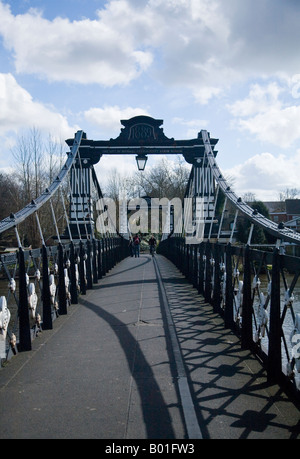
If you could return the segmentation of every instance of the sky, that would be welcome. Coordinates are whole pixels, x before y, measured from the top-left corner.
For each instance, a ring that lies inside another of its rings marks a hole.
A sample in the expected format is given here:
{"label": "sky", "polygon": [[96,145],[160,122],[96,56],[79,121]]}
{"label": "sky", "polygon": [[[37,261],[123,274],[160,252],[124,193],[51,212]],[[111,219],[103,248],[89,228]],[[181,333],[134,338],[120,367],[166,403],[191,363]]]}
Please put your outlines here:
{"label": "sky", "polygon": [[[250,192],[260,199],[267,201],[278,199],[279,193],[289,188],[299,188],[300,156],[300,2],[295,0],[0,0],[0,172],[10,171],[14,164],[11,152],[18,139],[28,130],[36,128],[46,136],[52,135],[63,140],[73,137],[77,130],[83,130],[91,140],[108,140],[119,135],[121,127],[120,121],[140,114],[163,120],[164,135],[178,139],[196,138],[201,129],[209,130],[211,137],[219,139],[217,161],[224,175],[230,178],[237,194],[241,196]],[[137,170],[134,157],[113,158],[102,157],[96,168],[100,185],[113,167],[123,175]],[[152,156],[146,167],[151,167],[159,158]]]}

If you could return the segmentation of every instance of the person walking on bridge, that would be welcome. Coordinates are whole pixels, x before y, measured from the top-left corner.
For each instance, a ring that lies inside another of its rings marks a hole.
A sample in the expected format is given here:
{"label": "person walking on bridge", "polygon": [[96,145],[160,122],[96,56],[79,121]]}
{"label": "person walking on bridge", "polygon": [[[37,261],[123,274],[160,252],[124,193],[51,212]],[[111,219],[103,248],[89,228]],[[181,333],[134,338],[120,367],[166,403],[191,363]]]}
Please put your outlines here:
{"label": "person walking on bridge", "polygon": [[138,235],[137,233],[133,240],[133,248],[135,257],[139,257],[140,255],[140,243],[141,241]]}
{"label": "person walking on bridge", "polygon": [[153,257],[154,255],[154,254],[156,246],[156,240],[154,236],[152,234],[148,242],[149,243],[150,255],[151,253]]}
{"label": "person walking on bridge", "polygon": [[133,257],[134,255],[133,240],[131,236],[129,238],[129,242],[128,244],[130,256]]}

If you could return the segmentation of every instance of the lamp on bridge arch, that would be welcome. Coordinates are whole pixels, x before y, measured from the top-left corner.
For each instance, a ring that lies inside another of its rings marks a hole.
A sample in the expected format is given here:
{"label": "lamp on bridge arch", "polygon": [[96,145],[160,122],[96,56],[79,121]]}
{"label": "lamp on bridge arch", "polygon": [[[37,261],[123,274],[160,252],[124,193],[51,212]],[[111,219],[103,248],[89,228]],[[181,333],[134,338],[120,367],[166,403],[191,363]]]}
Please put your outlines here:
{"label": "lamp on bridge arch", "polygon": [[136,157],[137,164],[139,172],[140,171],[144,171],[148,157],[144,154],[138,154]]}

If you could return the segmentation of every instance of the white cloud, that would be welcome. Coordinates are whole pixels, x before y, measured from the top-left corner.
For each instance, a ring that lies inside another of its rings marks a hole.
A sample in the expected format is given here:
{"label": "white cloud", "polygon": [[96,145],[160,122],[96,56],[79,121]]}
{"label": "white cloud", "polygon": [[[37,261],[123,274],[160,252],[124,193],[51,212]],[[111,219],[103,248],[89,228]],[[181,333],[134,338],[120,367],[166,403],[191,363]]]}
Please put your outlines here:
{"label": "white cloud", "polygon": [[233,187],[236,192],[240,195],[251,191],[255,194],[257,198],[264,200],[275,200],[279,197],[279,192],[288,188],[299,188],[300,153],[300,149],[292,156],[282,155],[276,156],[267,152],[256,155],[249,159],[244,164],[240,164],[232,168],[224,171],[225,176],[232,178],[234,183]]}
{"label": "white cloud", "polygon": [[91,108],[84,112],[84,116],[87,121],[92,124],[100,127],[102,136],[106,134],[110,136],[119,135],[121,127],[120,122],[121,119],[128,119],[135,116],[142,115],[149,115],[147,111],[143,108],[139,108],[127,107],[122,109],[118,106],[106,106],[103,108]]}
{"label": "white cloud", "polygon": [[226,2],[222,2],[223,10],[226,17],[230,24],[230,33],[229,44],[235,45],[235,53],[230,56],[224,56],[224,61],[227,60],[228,64],[239,68],[239,73],[250,76],[261,75],[269,76],[281,72],[286,72],[292,74],[299,72],[298,47],[300,36],[300,30],[298,26],[300,17],[300,3],[294,0],[254,0],[253,1],[227,0]]}
{"label": "white cloud", "polygon": [[[98,83],[108,87],[118,84],[126,84],[136,77],[152,63],[151,53],[140,48],[139,43],[135,41],[129,25],[130,14],[133,20],[136,16],[134,10],[130,9],[126,2],[121,0],[108,4],[107,8],[99,12],[99,19],[95,20],[85,19],[78,21],[71,21],[58,17],[51,21],[42,17],[41,13],[30,9],[26,14],[15,16],[11,13],[9,7],[0,2],[0,33],[4,38],[5,46],[14,51],[16,70],[20,73],[36,74],[53,81],[72,81],[85,84],[92,83]],[[139,26],[142,27],[143,16],[139,16]],[[120,24],[115,24],[116,17],[120,19]],[[121,30],[127,22],[126,30]]]}
{"label": "white cloud", "polygon": [[286,86],[280,86],[276,83],[272,82],[265,86],[256,84],[251,87],[248,97],[244,99],[227,106],[230,112],[235,118],[233,125],[244,131],[247,131],[260,140],[284,148],[288,148],[296,141],[300,139],[300,105],[287,105],[283,100],[282,94],[287,96],[290,91],[290,87]]}
{"label": "white cloud", "polygon": [[0,32],[7,48],[13,51],[17,72],[39,75],[52,81],[71,81],[83,84],[96,83],[109,87],[116,85],[124,85],[137,78],[144,72],[151,72],[151,76],[169,86],[185,87],[191,92],[198,103],[205,104],[213,97],[218,96],[235,82],[255,76],[269,76],[284,72],[289,75],[299,72],[298,54],[300,9],[296,1],[268,0],[228,0],[224,2],[220,0],[150,0],[146,1],[126,0],[110,0],[98,11],[96,18],[92,20],[87,18],[75,21],[59,17],[48,21],[41,13],[31,9],[25,14],[13,16],[9,7],[0,1]]}
{"label": "white cloud", "polygon": [[0,73],[0,134],[4,135],[11,131],[17,133],[20,129],[36,127],[48,133],[54,134],[55,132],[58,137],[63,136],[68,136],[74,132],[74,127],[70,127],[65,117],[51,108],[33,99],[29,92],[19,85],[13,75]]}
{"label": "white cloud", "polygon": [[269,76],[283,71],[290,75],[299,71],[298,55],[300,8],[294,0],[242,0],[228,0],[224,2],[220,0],[150,0],[146,1],[126,0],[110,0],[98,11],[95,19],[85,19],[74,21],[60,17],[50,20],[43,17],[41,12],[31,9],[25,14],[14,16],[9,7],[0,0],[0,32],[7,48],[13,51],[17,73],[37,74],[52,81],[71,81],[83,84],[96,83],[109,87],[116,85],[124,85],[137,78],[144,72],[149,72],[166,85],[188,88],[198,103],[206,105],[211,98],[221,95],[222,91],[238,81],[253,76]]}
{"label": "white cloud", "polygon": [[[153,110],[167,100],[163,111],[173,110],[170,118],[191,103],[191,120],[177,119],[177,126],[183,126],[187,138],[195,137],[209,123],[204,120],[195,120],[201,112],[194,112],[193,102],[205,105],[213,98],[223,95],[225,89],[232,87],[237,83],[247,84],[252,78],[265,84],[253,84],[248,95],[227,106],[236,127],[253,138],[285,149],[300,138],[300,78],[299,73],[300,3],[293,0],[225,0],[111,0],[97,3],[102,5],[93,20],[86,18],[75,21],[59,17],[52,20],[46,19],[41,12],[31,9],[25,14],[13,15],[9,6],[0,0],[0,34],[18,73],[37,75],[52,81],[86,84],[96,83],[108,87],[127,84],[147,73],[149,77],[142,80],[143,87],[133,84],[109,105],[82,104],[76,109],[86,122],[98,127],[102,138],[120,135],[120,120],[147,113],[148,105]],[[10,143],[9,132],[34,125],[41,128],[59,130],[65,138],[72,136],[76,129],[70,127],[66,118],[53,107],[42,103],[20,86],[12,74],[0,74],[0,133]],[[284,175],[285,166],[299,170],[298,155],[288,157],[264,153],[233,169],[241,186],[247,185],[251,189],[250,177],[258,189],[267,183],[274,189],[274,184],[292,181],[289,186],[297,186],[294,181]],[[132,165],[120,158],[121,168],[136,168],[134,159]],[[153,87],[152,100],[147,99],[147,107],[143,109],[143,95],[148,96]],[[203,118],[210,116],[209,107],[204,107]],[[103,98],[106,104],[111,94],[107,92]],[[57,85],[48,85],[49,90],[62,87]],[[222,105],[216,117],[217,122],[224,106]],[[126,96],[127,100],[122,107],[114,104],[123,102]],[[148,85],[148,94],[144,89]],[[104,168],[104,157],[101,161]]]}
{"label": "white cloud", "polygon": [[207,120],[200,119],[196,119],[186,120],[184,118],[176,117],[172,119],[172,123],[175,124],[183,126],[187,129],[186,134],[186,138],[189,139],[193,138],[197,138],[198,134],[201,130],[206,128],[208,124]]}
{"label": "white cloud", "polygon": [[238,117],[242,117],[254,115],[258,113],[263,113],[272,108],[280,108],[280,102],[278,101],[278,97],[282,90],[276,82],[272,82],[265,87],[258,84],[253,84],[250,89],[248,97],[243,100],[237,101],[228,107],[230,111],[234,116]]}

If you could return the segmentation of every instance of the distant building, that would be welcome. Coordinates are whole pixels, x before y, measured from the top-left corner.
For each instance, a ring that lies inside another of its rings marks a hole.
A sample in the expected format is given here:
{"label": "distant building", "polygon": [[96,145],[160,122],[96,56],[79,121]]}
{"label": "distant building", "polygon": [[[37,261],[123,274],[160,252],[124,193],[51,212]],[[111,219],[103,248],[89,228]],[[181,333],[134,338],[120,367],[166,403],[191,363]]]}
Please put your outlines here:
{"label": "distant building", "polygon": [[282,222],[287,226],[296,231],[300,231],[300,199],[287,199],[284,201],[278,201],[264,202],[265,206],[268,208],[269,214],[271,220],[278,224]]}
{"label": "distant building", "polygon": [[286,225],[293,229],[297,231],[300,231],[300,199],[288,199],[285,201],[286,207],[287,222]]}

